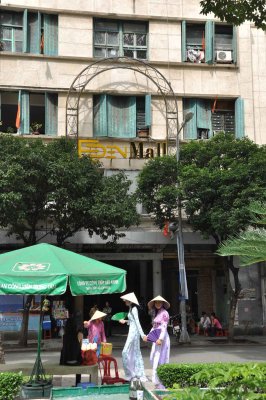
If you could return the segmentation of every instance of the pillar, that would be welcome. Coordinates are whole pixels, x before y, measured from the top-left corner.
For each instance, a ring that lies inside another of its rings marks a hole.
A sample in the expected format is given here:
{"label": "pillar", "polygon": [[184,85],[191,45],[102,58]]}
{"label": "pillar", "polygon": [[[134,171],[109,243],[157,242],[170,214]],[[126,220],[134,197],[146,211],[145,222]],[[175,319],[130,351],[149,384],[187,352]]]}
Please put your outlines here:
{"label": "pillar", "polygon": [[147,297],[146,289],[147,281],[147,262],[145,261],[140,261],[139,266],[140,274],[139,272],[140,280],[140,296],[144,297],[145,300]]}
{"label": "pillar", "polygon": [[161,260],[159,260],[155,259],[154,261],[153,259],[153,293],[154,297],[158,295],[162,295],[162,281],[161,264]]}

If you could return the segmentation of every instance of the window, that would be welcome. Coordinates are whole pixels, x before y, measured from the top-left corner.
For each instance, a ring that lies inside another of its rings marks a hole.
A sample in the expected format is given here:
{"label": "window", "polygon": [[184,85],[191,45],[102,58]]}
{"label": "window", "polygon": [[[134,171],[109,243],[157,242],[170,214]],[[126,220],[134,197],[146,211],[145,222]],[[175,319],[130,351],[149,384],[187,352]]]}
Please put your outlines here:
{"label": "window", "polygon": [[132,58],[147,59],[147,23],[141,23],[106,20],[94,20],[94,56],[103,58],[107,57],[126,56]]}
{"label": "window", "polygon": [[235,28],[230,25],[217,24],[212,21],[206,21],[206,23],[188,23],[185,21],[182,22],[182,61],[196,63],[236,63],[236,35]]}
{"label": "window", "polygon": [[[31,93],[22,89],[19,92],[8,92],[6,91],[0,92],[0,119],[2,122],[1,131],[5,132],[14,133],[29,134],[36,130],[34,126],[38,125],[38,134],[57,135],[57,109],[58,95],[55,93]],[[16,121],[18,106],[20,107],[20,119],[19,130],[16,126]]]}
{"label": "window", "polygon": [[104,95],[95,95],[93,99],[93,116],[94,136],[98,137],[101,136],[127,138],[133,138],[143,129],[147,129],[149,132],[150,124],[150,107],[151,103],[149,95],[145,96],[115,96],[103,94]]}
{"label": "window", "polygon": [[23,17],[22,13],[14,13],[2,12],[0,15],[0,27],[1,49],[2,51],[19,52],[23,52]]}
{"label": "window", "polygon": [[194,114],[192,119],[184,126],[184,139],[208,139],[216,133],[222,131],[226,133],[233,132],[237,138],[244,137],[244,119],[243,100],[239,98],[235,100],[201,99],[190,98],[190,99],[183,99],[183,110],[185,116],[189,111]]}
{"label": "window", "polygon": [[39,12],[29,12],[27,9],[22,12],[14,12],[4,11],[0,13],[0,37],[1,45],[0,50],[2,51],[31,53],[35,54],[58,55],[58,19],[57,15],[47,14],[43,14]]}

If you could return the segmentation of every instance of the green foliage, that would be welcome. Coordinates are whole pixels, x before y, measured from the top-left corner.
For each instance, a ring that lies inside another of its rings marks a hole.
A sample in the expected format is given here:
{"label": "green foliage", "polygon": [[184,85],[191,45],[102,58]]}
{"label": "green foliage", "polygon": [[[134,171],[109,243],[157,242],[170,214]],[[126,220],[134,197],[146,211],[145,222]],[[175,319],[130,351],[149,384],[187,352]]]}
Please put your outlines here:
{"label": "green foliage", "polygon": [[178,193],[176,185],[177,181],[177,163],[175,157],[166,156],[150,159],[139,175],[138,180],[138,195],[139,199],[144,205],[147,211],[154,214],[155,222],[158,226],[162,227],[166,220],[173,220],[176,218],[177,196]]}
{"label": "green foliage", "polygon": [[20,389],[20,387],[23,382],[23,377],[21,373],[0,373],[0,400],[13,400],[18,393]]}
{"label": "green foliage", "polygon": [[[177,196],[181,199],[188,218],[188,222],[195,231],[200,231],[205,238],[212,237],[216,240],[217,244],[231,235],[235,235],[250,225],[251,215],[249,204],[255,201],[263,201],[266,197],[265,187],[266,183],[266,146],[259,146],[247,139],[236,139],[230,134],[221,133],[206,141],[191,141],[181,147],[179,168],[175,157],[163,157],[150,160],[143,169],[139,176],[138,189],[139,197],[148,211],[155,214],[155,223],[162,228],[166,219],[174,221],[176,218]],[[179,182],[179,190],[176,186],[177,178]]]}
{"label": "green foliage", "polygon": [[66,239],[72,236],[82,228],[88,229],[90,235],[97,233],[105,240],[110,236],[117,239],[116,229],[129,226],[138,222],[135,196],[129,193],[130,181],[122,173],[115,176],[105,177],[100,164],[87,157],[78,157],[74,141],[62,139],[45,144],[40,140],[27,140],[6,135],[0,135],[0,225],[7,228],[9,235],[14,234],[27,245],[35,244],[37,240],[37,231],[39,226],[49,224],[47,232],[56,236],[58,245],[62,245]]}
{"label": "green foliage", "polygon": [[[231,237],[221,244],[218,249],[217,254],[223,256],[236,255],[240,257],[240,266],[244,266],[249,265],[260,262],[266,261],[266,231],[264,228],[256,229],[250,229],[246,231],[241,233],[235,237]],[[266,204],[254,203],[249,206],[249,210],[255,214],[253,222],[260,225],[266,225]]]}
{"label": "green foliage", "polygon": [[[177,384],[172,384],[173,388],[163,400],[172,400],[176,399],[189,400],[199,399],[214,400],[228,400],[235,399],[239,400],[256,399],[263,399],[266,393],[266,363],[259,364],[249,363],[244,364],[236,363],[230,363],[228,364],[204,364],[198,365],[198,372],[194,373],[191,369],[192,376],[188,377],[186,384],[182,383],[183,386],[197,385],[197,387],[187,388],[183,391],[180,391],[179,387],[175,390]],[[185,367],[186,375],[190,367],[186,365]],[[207,386],[207,390],[200,390],[203,386]]]}
{"label": "green foliage", "polygon": [[256,201],[263,201],[266,196],[265,188],[266,184],[266,146],[260,147],[248,139],[236,139],[231,135],[222,133],[207,141],[193,141],[183,146],[180,155],[180,187],[184,201],[184,207],[188,216],[188,220],[195,230],[200,231],[205,238],[211,236],[216,240],[217,244],[228,237],[237,233],[249,226],[251,218],[250,203]]}
{"label": "green foliage", "polygon": [[[157,372],[158,377],[165,387],[170,388],[174,385],[178,385],[180,387],[184,387],[189,385],[192,386],[194,382],[190,381],[191,376],[197,373],[203,369],[201,368],[208,368],[212,369],[213,364],[198,364],[163,364],[158,367]],[[194,383],[195,385],[195,380]],[[204,383],[203,386],[204,388]]]}
{"label": "green foliage", "polygon": [[254,22],[255,26],[264,30],[266,30],[266,11],[265,0],[226,0],[228,1],[220,0],[201,0],[200,3],[202,9],[201,13],[205,15],[212,13],[218,18],[223,21],[236,25],[240,25],[246,21]]}

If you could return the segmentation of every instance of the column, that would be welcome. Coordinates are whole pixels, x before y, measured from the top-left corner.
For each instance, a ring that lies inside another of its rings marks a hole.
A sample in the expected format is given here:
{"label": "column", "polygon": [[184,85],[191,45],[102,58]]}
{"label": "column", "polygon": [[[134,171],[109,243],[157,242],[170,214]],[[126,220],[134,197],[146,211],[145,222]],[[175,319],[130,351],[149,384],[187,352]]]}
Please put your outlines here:
{"label": "column", "polygon": [[145,261],[140,261],[139,264],[139,268],[140,286],[140,295],[146,299],[147,299],[146,287],[147,283],[147,262]]}
{"label": "column", "polygon": [[158,295],[162,295],[162,284],[161,265],[161,260],[156,259],[154,260],[153,261],[153,293],[154,297]]}

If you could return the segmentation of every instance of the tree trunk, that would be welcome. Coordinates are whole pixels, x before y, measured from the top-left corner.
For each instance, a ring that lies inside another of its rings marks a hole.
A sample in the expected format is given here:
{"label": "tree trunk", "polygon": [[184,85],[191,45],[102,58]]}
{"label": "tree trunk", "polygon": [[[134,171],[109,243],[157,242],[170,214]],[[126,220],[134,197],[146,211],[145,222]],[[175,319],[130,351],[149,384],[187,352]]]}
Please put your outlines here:
{"label": "tree trunk", "polygon": [[234,325],[236,309],[239,296],[239,295],[241,291],[241,285],[240,283],[238,273],[239,275],[239,268],[236,268],[233,263],[233,257],[231,256],[227,258],[227,265],[228,269],[232,272],[234,280],[234,287],[231,292],[230,301],[229,325],[228,327],[229,339],[230,340],[232,340],[234,335]]}
{"label": "tree trunk", "polygon": [[28,333],[29,312],[33,296],[34,295],[28,295],[30,296],[27,296],[25,305],[24,305],[22,322],[19,341],[18,343],[20,346],[27,347]]}

